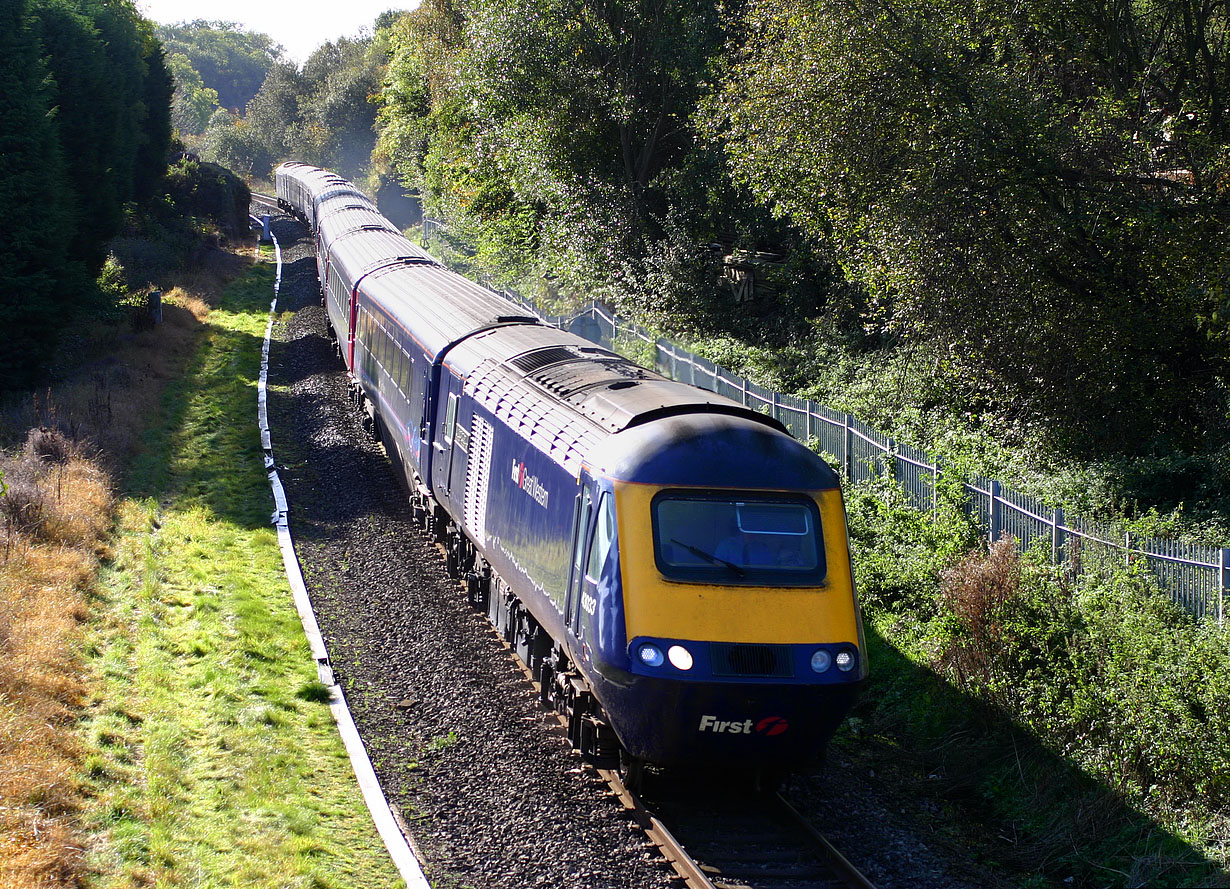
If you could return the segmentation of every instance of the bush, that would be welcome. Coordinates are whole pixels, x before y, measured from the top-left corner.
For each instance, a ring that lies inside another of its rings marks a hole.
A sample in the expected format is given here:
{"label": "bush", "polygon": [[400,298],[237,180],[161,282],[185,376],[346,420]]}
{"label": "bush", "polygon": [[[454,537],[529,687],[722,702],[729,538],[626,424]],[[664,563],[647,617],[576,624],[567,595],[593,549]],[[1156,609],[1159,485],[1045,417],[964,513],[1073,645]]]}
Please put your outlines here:
{"label": "bush", "polygon": [[1190,814],[1213,813],[1230,803],[1230,716],[1223,705],[1230,690],[1230,635],[1213,623],[1197,621],[1157,592],[1152,577],[1128,571],[1109,577],[1058,578],[1052,569],[1025,564],[1007,537],[984,552],[975,552],[942,574],[936,667],[962,690],[1028,728],[1045,745],[1156,812],[1187,810]]}
{"label": "bush", "polygon": [[26,454],[45,464],[64,465],[77,453],[79,447],[59,429],[44,426],[29,430],[24,448]]}
{"label": "bush", "polygon": [[212,222],[230,237],[239,237],[248,230],[248,215],[251,193],[247,185],[232,172],[216,164],[186,158],[182,158],[169,168],[167,178],[168,194],[179,212]]}

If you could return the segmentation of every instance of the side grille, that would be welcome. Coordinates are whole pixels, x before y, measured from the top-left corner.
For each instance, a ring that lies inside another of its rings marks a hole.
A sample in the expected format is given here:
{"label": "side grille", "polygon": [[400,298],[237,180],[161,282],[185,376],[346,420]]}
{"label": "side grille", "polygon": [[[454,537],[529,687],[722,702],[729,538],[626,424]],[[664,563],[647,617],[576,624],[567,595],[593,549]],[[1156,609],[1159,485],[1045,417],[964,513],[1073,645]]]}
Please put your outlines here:
{"label": "side grille", "polygon": [[790,646],[778,645],[711,643],[710,648],[713,675],[726,676],[787,678],[794,674]]}

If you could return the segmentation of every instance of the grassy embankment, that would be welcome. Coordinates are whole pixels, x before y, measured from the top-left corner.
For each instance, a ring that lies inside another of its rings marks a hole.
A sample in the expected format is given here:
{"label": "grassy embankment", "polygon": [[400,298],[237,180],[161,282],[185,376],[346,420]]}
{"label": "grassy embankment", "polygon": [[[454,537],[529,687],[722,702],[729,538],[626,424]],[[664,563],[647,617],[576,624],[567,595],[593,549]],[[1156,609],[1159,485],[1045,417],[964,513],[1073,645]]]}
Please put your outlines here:
{"label": "grassy embankment", "polygon": [[[318,682],[292,603],[268,516],[271,508],[254,422],[260,346],[273,279],[269,265],[245,271],[218,295],[220,279],[203,282],[198,293],[169,292],[166,325],[122,339],[119,365],[109,362],[76,392],[54,393],[58,424],[97,431],[92,437],[129,465],[122,492],[110,510],[108,486],[97,468],[89,470],[103,494],[82,553],[64,556],[59,541],[14,537],[23,558],[5,560],[2,602],[24,604],[8,612],[3,654],[20,669],[0,674],[1,803],[0,884],[11,886],[393,886],[399,882],[364,809]],[[14,651],[17,638],[37,639],[44,655]],[[120,423],[146,432],[129,445],[115,431]],[[53,557],[65,559],[55,576],[34,569]],[[117,524],[109,543],[99,535],[114,514]],[[72,490],[62,483],[56,500],[66,502]],[[57,472],[38,472],[54,489]]]}
{"label": "grassy embankment", "polygon": [[848,491],[851,535],[868,632],[872,678],[867,694],[837,739],[850,757],[890,779],[890,784],[929,800],[936,830],[1017,873],[1026,886],[1230,886],[1230,715],[1223,704],[1230,691],[1230,632],[1211,621],[1196,621],[1161,595],[1145,569],[1105,566],[1080,578],[1064,577],[1004,541],[989,548],[979,544],[958,503],[949,499],[935,518],[911,509],[888,482]]}

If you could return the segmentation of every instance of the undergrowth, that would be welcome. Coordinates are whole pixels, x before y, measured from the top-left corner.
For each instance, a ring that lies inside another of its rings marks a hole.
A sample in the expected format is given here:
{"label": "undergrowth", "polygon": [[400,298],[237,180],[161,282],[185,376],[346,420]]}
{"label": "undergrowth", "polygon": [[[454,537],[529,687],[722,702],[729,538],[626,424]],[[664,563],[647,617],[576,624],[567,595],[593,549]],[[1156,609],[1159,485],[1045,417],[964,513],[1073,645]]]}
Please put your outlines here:
{"label": "undergrowth", "polygon": [[[1047,886],[1230,885],[1225,859],[1230,848],[1230,716],[1222,705],[1230,689],[1230,633],[1213,622],[1195,620],[1159,594],[1151,577],[1122,567],[1070,577],[1019,553],[1010,539],[980,544],[954,498],[931,516],[912,509],[899,490],[883,480],[849,490],[848,501],[858,583],[869,631],[872,683],[841,740],[853,755],[873,756],[879,768],[899,769],[902,783],[925,795],[937,794],[957,816],[962,839],[979,845],[984,856]],[[869,736],[882,746],[868,753]]]}

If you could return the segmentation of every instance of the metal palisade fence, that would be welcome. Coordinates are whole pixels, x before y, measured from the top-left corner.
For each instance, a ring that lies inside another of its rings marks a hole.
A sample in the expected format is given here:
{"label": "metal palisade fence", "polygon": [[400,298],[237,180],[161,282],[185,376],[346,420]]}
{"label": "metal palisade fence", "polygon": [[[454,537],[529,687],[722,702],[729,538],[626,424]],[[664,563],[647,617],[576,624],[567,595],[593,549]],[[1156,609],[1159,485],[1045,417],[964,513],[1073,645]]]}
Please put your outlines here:
{"label": "metal palisade fence", "polygon": [[[938,489],[943,472],[941,460],[872,429],[853,417],[803,398],[777,393],[760,386],[641,328],[595,302],[574,316],[552,316],[542,313],[535,302],[507,289],[503,294],[556,326],[568,329],[598,344],[633,355],[669,377],[721,394],[776,418],[797,438],[836,458],[850,481],[857,482],[889,476],[901,486],[912,505],[921,510],[937,509]],[[1004,487],[1000,482],[976,476],[962,481],[972,516],[991,541],[1009,533],[1023,549],[1040,547],[1054,565],[1077,572],[1112,563],[1127,565],[1143,563],[1155,575],[1162,590],[1197,617],[1224,620],[1225,601],[1230,595],[1230,549],[1159,539],[1137,539],[1113,528],[1072,516]]]}

